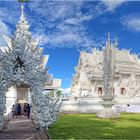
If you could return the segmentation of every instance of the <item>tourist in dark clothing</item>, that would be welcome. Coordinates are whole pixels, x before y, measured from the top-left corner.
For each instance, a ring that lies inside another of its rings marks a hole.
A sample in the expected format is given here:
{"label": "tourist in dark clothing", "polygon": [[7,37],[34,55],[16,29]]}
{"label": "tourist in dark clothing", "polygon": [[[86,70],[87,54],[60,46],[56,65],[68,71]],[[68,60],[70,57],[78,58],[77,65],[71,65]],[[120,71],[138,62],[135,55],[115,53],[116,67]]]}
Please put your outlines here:
{"label": "tourist in dark clothing", "polygon": [[27,117],[30,118],[30,106],[31,105],[27,104]]}
{"label": "tourist in dark clothing", "polygon": [[19,103],[17,106],[17,116],[20,116],[21,118],[21,105]]}
{"label": "tourist in dark clothing", "polygon": [[25,102],[24,107],[24,114],[26,117],[27,113],[27,104]]}

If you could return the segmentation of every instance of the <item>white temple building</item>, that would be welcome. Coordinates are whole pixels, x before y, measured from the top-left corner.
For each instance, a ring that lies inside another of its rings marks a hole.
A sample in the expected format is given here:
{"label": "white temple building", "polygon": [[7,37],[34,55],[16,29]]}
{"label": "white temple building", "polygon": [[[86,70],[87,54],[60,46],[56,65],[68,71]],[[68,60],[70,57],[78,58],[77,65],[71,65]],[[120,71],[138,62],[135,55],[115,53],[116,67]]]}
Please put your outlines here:
{"label": "white temple building", "polygon": [[[23,84],[24,85],[14,86],[14,85],[8,89],[7,93],[6,94],[6,108],[5,113],[9,113],[11,110],[12,105],[18,103],[24,104],[25,103],[31,103],[31,98],[30,100],[31,95],[30,90],[28,86]],[[44,86],[44,92],[48,91],[49,93],[51,90],[58,89],[59,89],[61,85],[61,79],[55,79],[52,77],[54,76],[47,73],[47,81]],[[18,34],[21,30],[21,32],[25,32],[27,34],[31,35],[31,33],[29,31],[29,26],[23,11],[25,9],[21,9],[22,11],[22,13],[19,21],[16,27],[16,31],[15,34]],[[7,44],[7,46],[0,46],[0,51],[3,53],[10,51],[12,48],[11,40],[10,37],[6,36],[3,36],[4,39]],[[39,54],[43,52],[43,48],[38,47],[38,40],[32,40],[30,46],[33,47],[29,49],[33,50],[36,54],[37,50]],[[49,55],[42,55],[41,61],[39,67],[43,69],[45,69],[48,61]],[[17,59],[17,65],[20,60]],[[46,71],[48,71],[47,68]],[[46,76],[45,74],[44,76]]]}
{"label": "white temple building", "polygon": [[[95,48],[90,52],[80,52],[80,57],[78,63],[78,64],[75,68],[75,74],[73,77],[73,81],[71,89],[71,94],[72,92],[73,97],[70,101],[66,103],[66,102],[63,104],[67,104],[67,108],[66,106],[62,108],[62,111],[83,112],[95,112],[103,107],[99,104],[101,100],[99,96],[104,94],[103,85],[103,50],[99,50]],[[112,43],[108,37],[108,39],[106,45],[109,44],[111,47],[113,52],[113,56],[115,75],[113,87],[113,94],[115,94],[116,106],[113,108],[119,110],[117,111],[132,112],[140,112],[140,60],[138,56],[139,55],[133,54],[128,50],[121,50],[118,48],[118,44],[116,40],[113,44],[113,41]]]}

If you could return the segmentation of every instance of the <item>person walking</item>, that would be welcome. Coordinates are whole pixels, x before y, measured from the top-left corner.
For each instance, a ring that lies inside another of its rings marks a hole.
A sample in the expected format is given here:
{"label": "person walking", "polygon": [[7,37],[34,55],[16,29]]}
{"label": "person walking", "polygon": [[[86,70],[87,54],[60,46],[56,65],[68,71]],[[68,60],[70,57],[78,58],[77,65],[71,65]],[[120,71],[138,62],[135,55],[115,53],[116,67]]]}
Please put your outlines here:
{"label": "person walking", "polygon": [[21,105],[19,103],[17,106],[17,116],[20,116],[21,119]]}
{"label": "person walking", "polygon": [[27,117],[30,118],[30,110],[31,108],[29,104],[27,104]]}
{"label": "person walking", "polygon": [[15,110],[15,105],[13,105],[11,109],[12,113],[12,118],[14,118],[16,109]]}
{"label": "person walking", "polygon": [[24,108],[24,116],[27,116],[27,104],[25,102],[24,106],[23,110]]}

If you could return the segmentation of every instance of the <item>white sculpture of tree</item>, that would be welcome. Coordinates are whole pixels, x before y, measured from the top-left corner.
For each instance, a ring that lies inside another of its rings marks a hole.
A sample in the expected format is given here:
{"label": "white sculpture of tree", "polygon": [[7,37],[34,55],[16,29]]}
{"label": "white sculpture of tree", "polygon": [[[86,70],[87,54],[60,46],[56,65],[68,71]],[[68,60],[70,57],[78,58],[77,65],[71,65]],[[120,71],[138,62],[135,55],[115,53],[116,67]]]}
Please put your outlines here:
{"label": "white sculpture of tree", "polygon": [[41,57],[42,55],[38,48],[31,43],[32,41],[31,34],[29,31],[29,26],[24,15],[24,7],[23,4],[21,8],[22,12],[15,34],[11,38],[5,36],[5,39],[7,43],[8,49],[5,53],[0,50],[0,128],[2,128],[3,124],[4,113],[6,100],[5,94],[8,89],[9,88],[13,85],[18,85],[25,84],[29,86],[32,93],[31,97],[32,99],[33,112],[36,125],[39,129],[44,130],[48,129],[48,128],[57,118],[59,111],[60,106],[61,104],[58,99],[54,99],[50,97],[46,96],[43,96],[42,91],[43,91],[43,87],[45,83],[47,80],[47,71],[43,68],[40,67],[41,61]]}

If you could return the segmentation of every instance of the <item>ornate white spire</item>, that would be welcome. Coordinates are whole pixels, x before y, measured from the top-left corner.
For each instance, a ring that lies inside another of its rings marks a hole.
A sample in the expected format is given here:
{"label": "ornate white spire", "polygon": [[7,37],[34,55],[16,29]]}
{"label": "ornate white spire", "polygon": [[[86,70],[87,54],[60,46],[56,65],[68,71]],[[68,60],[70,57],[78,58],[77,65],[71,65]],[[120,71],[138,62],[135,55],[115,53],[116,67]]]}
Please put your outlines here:
{"label": "ornate white spire", "polygon": [[22,3],[21,8],[21,14],[20,19],[16,27],[16,31],[12,40],[13,40],[13,43],[14,47],[23,47],[24,45],[24,48],[27,44],[27,43],[31,38],[31,33],[29,31],[29,26],[24,13],[24,6]]}
{"label": "ornate white spire", "polygon": [[21,6],[21,15],[20,20],[22,21],[26,21],[26,19],[24,13],[24,8],[25,10],[23,3]]}
{"label": "ornate white spire", "polygon": [[110,32],[108,32],[108,42],[110,42]]}
{"label": "ornate white spire", "polygon": [[97,113],[97,117],[102,118],[117,118],[119,117],[119,113],[114,112],[114,110],[112,110],[112,106],[116,103],[114,100],[115,97],[113,92],[114,76],[115,78],[114,67],[114,61],[113,48],[110,46],[112,46],[110,40],[110,36],[108,33],[108,37],[106,46],[103,52],[103,79],[104,93],[106,94],[101,97],[103,101],[99,102],[101,103],[101,105],[105,108],[103,109],[98,112]]}
{"label": "ornate white spire", "polygon": [[[11,37],[11,41],[13,48],[20,48],[25,49],[32,48],[32,50],[36,50],[34,49],[36,48],[38,44],[38,40],[32,40],[31,32],[29,30],[29,26],[27,21],[26,18],[24,11],[25,10],[24,3],[22,3],[21,6],[21,15],[19,21],[16,26],[16,30],[12,38]],[[23,51],[19,51],[20,54]]]}
{"label": "ornate white spire", "polygon": [[112,52],[111,45],[107,44],[107,45],[103,53],[103,58],[104,56],[103,63],[103,76],[104,86],[104,90],[105,94],[111,94],[111,89],[112,91],[111,87],[112,89]]}
{"label": "ornate white spire", "polygon": [[29,26],[24,13],[24,10],[25,8],[23,3],[21,6],[21,15],[20,19],[19,24],[23,24],[29,27]]}
{"label": "ornate white spire", "polygon": [[24,13],[24,8],[25,10],[23,3],[21,6],[21,14],[19,22],[17,25],[17,28],[16,32],[24,32],[25,34],[29,34],[29,26]]}
{"label": "ornate white spire", "polygon": [[111,43],[110,38],[110,34],[109,31],[107,35],[107,39],[106,43],[107,47],[110,47]]}

